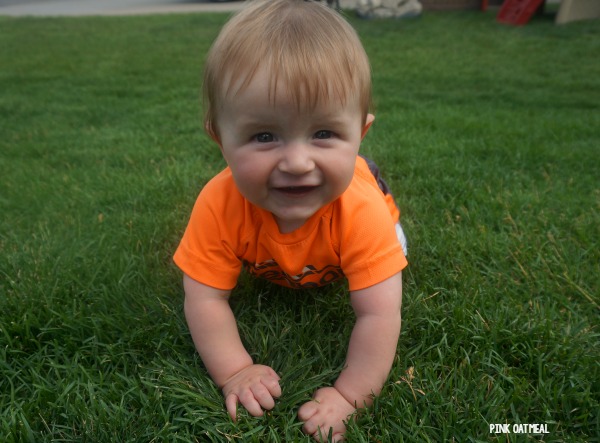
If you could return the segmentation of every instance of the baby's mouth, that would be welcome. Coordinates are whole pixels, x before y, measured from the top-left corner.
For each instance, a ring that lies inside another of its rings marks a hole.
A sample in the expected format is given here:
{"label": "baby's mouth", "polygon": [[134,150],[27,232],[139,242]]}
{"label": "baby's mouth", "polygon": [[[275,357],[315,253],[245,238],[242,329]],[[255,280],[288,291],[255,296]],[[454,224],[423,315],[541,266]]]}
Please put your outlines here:
{"label": "baby's mouth", "polygon": [[285,187],[279,187],[275,188],[276,190],[285,194],[297,196],[301,196],[309,193],[318,187],[316,186],[287,186]]}

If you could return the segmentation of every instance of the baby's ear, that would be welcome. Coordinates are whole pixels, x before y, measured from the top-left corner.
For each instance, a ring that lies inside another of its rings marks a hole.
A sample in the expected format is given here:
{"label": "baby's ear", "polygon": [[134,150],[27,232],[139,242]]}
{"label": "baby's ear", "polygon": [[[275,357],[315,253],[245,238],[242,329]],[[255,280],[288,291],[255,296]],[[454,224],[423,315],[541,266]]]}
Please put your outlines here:
{"label": "baby's ear", "polygon": [[374,115],[369,113],[366,118],[365,123],[362,130],[361,137],[361,141],[365,137],[373,122],[375,118],[375,116]]}

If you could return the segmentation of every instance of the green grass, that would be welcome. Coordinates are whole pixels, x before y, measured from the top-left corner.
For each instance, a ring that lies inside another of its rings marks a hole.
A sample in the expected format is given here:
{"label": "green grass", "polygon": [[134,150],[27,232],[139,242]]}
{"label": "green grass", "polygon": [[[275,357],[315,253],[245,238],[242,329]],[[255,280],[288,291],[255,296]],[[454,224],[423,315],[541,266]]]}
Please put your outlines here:
{"label": "green grass", "polygon": [[[180,273],[170,261],[199,189],[224,163],[201,127],[199,103],[200,74],[204,55],[227,15],[195,15],[106,18],[0,19],[0,439],[4,442],[305,441],[295,412],[317,387],[332,382],[341,368],[352,318],[344,286],[308,292],[287,291],[244,278],[232,301],[247,348],[258,361],[271,365],[282,375],[283,397],[272,413],[258,420],[245,414],[237,425],[228,420],[220,392],[210,381],[195,352],[183,318]],[[350,442],[531,441],[600,442],[600,243],[600,21],[582,22],[558,27],[546,16],[518,29],[497,24],[492,13],[428,14],[414,21],[353,21],[364,41],[373,65],[377,120],[364,145],[364,152],[379,162],[399,201],[410,242],[410,265],[405,274],[403,330],[390,380],[371,409],[348,427]],[[547,423],[550,434],[543,436],[489,434],[488,423]]]}

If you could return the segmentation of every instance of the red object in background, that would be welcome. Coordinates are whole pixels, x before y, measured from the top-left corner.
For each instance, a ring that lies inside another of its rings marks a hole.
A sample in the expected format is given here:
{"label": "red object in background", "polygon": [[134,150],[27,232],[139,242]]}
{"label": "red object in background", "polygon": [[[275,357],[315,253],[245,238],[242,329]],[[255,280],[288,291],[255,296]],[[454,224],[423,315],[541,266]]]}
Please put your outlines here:
{"label": "red object in background", "polygon": [[501,23],[517,25],[525,25],[544,1],[545,0],[505,0],[497,16],[497,21]]}

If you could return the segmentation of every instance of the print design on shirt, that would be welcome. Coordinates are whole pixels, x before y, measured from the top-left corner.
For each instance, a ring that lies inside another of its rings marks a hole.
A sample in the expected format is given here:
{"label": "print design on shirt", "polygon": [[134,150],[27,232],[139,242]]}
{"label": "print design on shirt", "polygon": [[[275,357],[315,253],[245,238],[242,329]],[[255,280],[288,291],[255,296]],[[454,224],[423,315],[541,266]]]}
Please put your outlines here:
{"label": "print design on shirt", "polygon": [[269,280],[280,285],[287,286],[293,288],[309,288],[320,287],[344,278],[344,274],[340,266],[328,265],[321,269],[318,269],[312,265],[305,266],[301,274],[291,276],[283,271],[275,260],[271,259],[260,263],[253,264],[246,260],[243,260],[243,265],[251,275]]}

